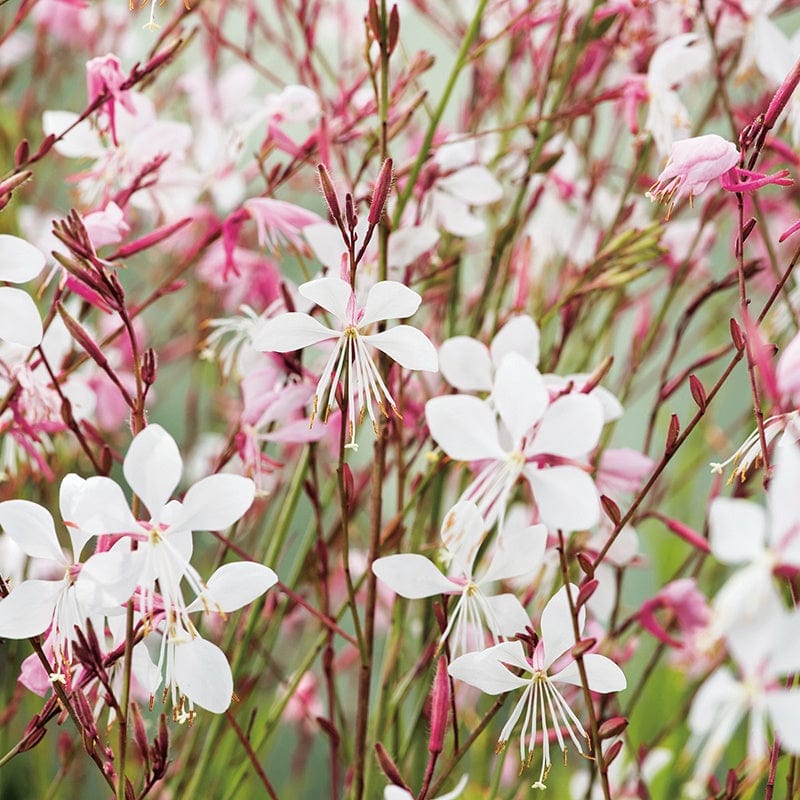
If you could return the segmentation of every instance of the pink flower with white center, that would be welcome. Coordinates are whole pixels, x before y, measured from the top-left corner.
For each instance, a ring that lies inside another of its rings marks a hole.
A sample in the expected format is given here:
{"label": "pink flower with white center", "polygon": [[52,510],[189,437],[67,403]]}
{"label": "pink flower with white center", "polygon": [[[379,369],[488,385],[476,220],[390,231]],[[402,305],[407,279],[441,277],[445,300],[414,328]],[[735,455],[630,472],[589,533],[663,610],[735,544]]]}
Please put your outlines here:
{"label": "pink flower with white center", "polygon": [[373,571],[377,577],[399,595],[413,600],[440,594],[459,596],[456,605],[449,612],[448,624],[440,639],[440,645],[450,636],[452,653],[456,654],[481,649],[485,643],[484,622],[495,644],[524,630],[529,623],[528,615],[515,595],[507,593],[496,595],[487,593],[491,584],[536,571],[542,564],[547,536],[546,527],[539,525],[507,531],[500,535],[496,551],[487,569],[479,576],[474,574],[475,559],[485,535],[485,525],[474,502],[461,502],[452,508],[445,517],[440,534],[451,561],[448,576],[443,575],[430,560],[419,554],[398,554],[377,559],[373,564]]}
{"label": "pink flower with white center", "polygon": [[[561,588],[550,600],[543,610],[540,626],[542,635],[530,658],[520,641],[504,642],[482,651],[462,655],[450,664],[448,671],[451,676],[492,695],[524,689],[501,732],[498,743],[499,751],[505,747],[517,722],[523,717],[519,748],[521,763],[527,767],[532,762],[538,731],[542,733],[543,751],[540,775],[533,787],[543,789],[551,766],[550,739],[553,735],[566,759],[567,746],[563,730],[567,733],[578,752],[585,755],[582,740],[588,742],[589,738],[580,721],[554,684],[563,683],[582,686],[578,665],[567,653],[576,644],[567,592],[576,598],[578,588],[572,585]],[[592,652],[583,656],[588,685],[593,692],[608,693],[626,689],[626,679],[620,668],[607,657]],[[585,622],[585,609],[580,609],[577,628],[582,632]],[[562,655],[570,660],[554,673],[550,672],[554,662],[564,663]],[[522,670],[521,675],[511,670]]]}
{"label": "pink flower with white center", "polygon": [[[0,285],[0,339],[26,347],[35,347],[42,341],[43,329],[39,312],[33,300],[24,290]],[[3,233],[0,237],[0,282],[23,283],[31,280],[39,274],[45,265],[45,257],[38,249],[23,239]]]}
{"label": "pink flower with white center", "polygon": [[599,500],[597,491],[583,461],[597,444],[604,422],[602,405],[594,396],[570,393],[551,401],[543,378],[528,360],[516,353],[506,355],[495,374],[491,403],[466,394],[436,397],[426,403],[426,417],[432,437],[447,455],[456,460],[484,462],[476,477],[463,493],[461,499],[475,501],[488,527],[503,515],[520,475],[527,479],[537,505],[540,521],[551,527],[567,531],[588,529],[599,520]]}
{"label": "pink flower with white center", "polygon": [[375,323],[389,319],[409,317],[415,313],[422,301],[419,295],[399,282],[381,281],[372,286],[362,307],[348,282],[335,277],[325,277],[301,285],[298,290],[301,296],[317,304],[337,319],[341,329],[327,327],[309,314],[290,312],[269,320],[253,338],[253,346],[258,350],[284,353],[330,340],[335,340],[335,346],[324,367],[315,393],[311,421],[312,426],[318,412],[326,422],[334,403],[336,387],[341,377],[344,382],[350,447],[355,448],[355,421],[366,415],[371,419],[374,429],[378,430],[374,404],[386,418],[390,409],[399,416],[397,406],[369,352],[368,346],[380,350],[404,368],[436,372],[439,366],[435,348],[422,331],[404,324],[378,333],[366,333]]}
{"label": "pink flower with white center", "polygon": [[131,566],[128,542],[120,542],[108,551],[96,553],[81,563],[81,553],[91,535],[74,524],[72,513],[88,482],[71,473],[65,477],[60,486],[60,511],[70,536],[73,556],[67,559],[58,541],[52,516],[44,507],[26,500],[11,500],[0,503],[0,523],[6,535],[18,545],[27,556],[36,559],[46,559],[56,564],[64,576],[59,580],[29,580],[21,582],[0,604],[0,637],[15,639],[27,638],[43,634],[50,628],[50,641],[54,652],[57,671],[67,677],[70,673],[75,626],[85,630],[87,620],[91,619],[96,627],[102,629],[101,620],[106,614],[121,613],[123,605],[132,596],[139,572]]}

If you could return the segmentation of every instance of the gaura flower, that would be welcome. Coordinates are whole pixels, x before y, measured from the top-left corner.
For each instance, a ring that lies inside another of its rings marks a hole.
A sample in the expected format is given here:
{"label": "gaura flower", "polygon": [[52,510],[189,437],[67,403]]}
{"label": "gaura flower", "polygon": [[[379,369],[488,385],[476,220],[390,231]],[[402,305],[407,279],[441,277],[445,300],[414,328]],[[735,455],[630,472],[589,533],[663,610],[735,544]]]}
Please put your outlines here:
{"label": "gaura flower", "polygon": [[449,511],[442,526],[442,540],[451,560],[449,576],[445,576],[424,556],[416,554],[398,554],[377,559],[373,564],[373,573],[399,595],[413,600],[440,594],[459,596],[456,605],[450,610],[448,624],[440,639],[442,643],[451,635],[453,654],[464,653],[481,648],[485,641],[482,620],[488,628],[494,644],[523,630],[528,623],[528,616],[518,599],[511,593],[491,595],[487,590],[492,583],[520,576],[538,569],[543,561],[547,535],[546,526],[538,525],[506,531],[499,538],[498,546],[489,566],[480,576],[474,575],[474,563],[485,534],[485,525],[476,505],[471,502],[460,502]]}
{"label": "gaura flower", "polygon": [[334,404],[336,386],[340,379],[344,382],[350,447],[356,448],[354,418],[360,421],[368,414],[377,433],[378,429],[374,404],[386,418],[390,410],[400,417],[397,406],[369,352],[368,346],[377,348],[406,369],[437,371],[438,361],[435,348],[423,333],[409,325],[400,325],[382,332],[367,333],[375,323],[389,319],[409,317],[415,313],[422,301],[419,295],[399,282],[382,280],[371,287],[362,307],[348,282],[336,277],[324,277],[301,285],[298,290],[303,297],[314,302],[335,317],[340,324],[339,329],[328,327],[306,313],[290,312],[269,320],[254,337],[253,344],[257,350],[285,353],[330,340],[335,340],[335,346],[324,367],[314,396],[311,425],[319,412],[325,422]]}
{"label": "gaura flower", "polygon": [[[24,290],[0,285],[0,339],[27,347],[35,347],[41,342],[43,331],[39,312],[33,300]],[[23,283],[31,280],[39,274],[45,265],[45,257],[36,247],[19,237],[3,234],[0,237],[0,282]]]}
{"label": "gaura flower", "polygon": [[[567,749],[564,733],[568,735],[578,752],[585,755],[581,740],[588,741],[588,736],[580,721],[554,684],[561,683],[582,686],[578,664],[572,659],[556,672],[550,675],[551,666],[569,651],[575,641],[566,585],[554,595],[543,610],[541,620],[541,637],[531,657],[527,656],[521,641],[504,642],[482,651],[462,655],[451,663],[448,671],[451,676],[492,695],[524,689],[502,730],[498,742],[498,753],[505,747],[514,728],[521,717],[523,721],[519,744],[521,767],[529,766],[533,757],[538,731],[542,733],[543,753],[539,778],[533,787],[543,789],[551,765],[550,739],[553,735],[565,757]],[[601,693],[617,692],[626,688],[626,679],[619,667],[606,656],[590,653],[582,656],[589,689]],[[581,608],[578,619],[579,632],[584,628],[586,611]],[[572,596],[577,597],[578,588],[570,584]],[[522,670],[521,675],[511,670]]]}

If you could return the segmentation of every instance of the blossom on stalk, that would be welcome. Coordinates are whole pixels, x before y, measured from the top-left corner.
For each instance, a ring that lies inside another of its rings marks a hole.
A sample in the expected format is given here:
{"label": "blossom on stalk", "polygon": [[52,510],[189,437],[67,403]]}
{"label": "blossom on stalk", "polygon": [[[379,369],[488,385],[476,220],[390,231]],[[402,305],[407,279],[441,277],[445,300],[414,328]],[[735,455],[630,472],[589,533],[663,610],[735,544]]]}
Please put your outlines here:
{"label": "blossom on stalk", "polygon": [[437,371],[438,361],[435,348],[423,333],[407,324],[376,333],[368,333],[374,324],[384,320],[410,317],[418,308],[422,299],[417,293],[400,283],[393,281],[379,281],[369,290],[365,303],[361,305],[348,282],[336,277],[324,277],[301,285],[298,290],[301,296],[317,304],[336,318],[340,328],[329,328],[307,313],[290,312],[269,320],[254,338],[253,345],[258,350],[285,353],[330,340],[336,343],[324,367],[314,396],[311,425],[319,412],[325,422],[333,407],[338,381],[343,378],[350,446],[355,448],[355,422],[368,415],[377,433],[378,427],[374,405],[388,419],[389,409],[399,417],[399,410],[368,350],[368,346],[378,349],[406,369]]}
{"label": "blossom on stalk", "polygon": [[[32,298],[22,289],[4,286],[0,286],[0,339],[27,347],[35,347],[41,342],[43,331],[39,312]],[[3,234],[0,237],[0,282],[23,283],[31,280],[39,274],[45,265],[45,256],[35,247],[19,237]]]}
{"label": "blossom on stalk", "polygon": [[494,644],[525,629],[529,619],[525,609],[513,594],[488,594],[487,589],[492,583],[509,579],[537,570],[542,564],[548,532],[542,524],[504,532],[499,539],[497,548],[489,565],[480,577],[474,574],[475,559],[485,535],[485,525],[476,505],[471,502],[461,502],[452,508],[445,517],[440,534],[450,560],[449,576],[445,576],[424,556],[416,554],[396,554],[377,559],[371,568],[377,577],[399,595],[413,600],[440,594],[459,596],[456,605],[450,610],[448,624],[440,639],[441,644],[450,636],[454,655],[481,649],[485,641],[483,621],[488,629]]}
{"label": "blossom on stalk", "polygon": [[[580,721],[554,684],[561,683],[582,686],[581,678],[577,663],[568,653],[576,642],[567,591],[575,598],[579,588],[572,585],[562,587],[545,606],[541,619],[541,636],[531,656],[527,655],[521,641],[504,642],[482,651],[463,655],[453,661],[448,670],[451,676],[492,695],[524,689],[502,730],[498,742],[498,751],[505,747],[517,722],[523,719],[519,745],[521,765],[527,768],[533,759],[538,731],[542,733],[543,751],[540,775],[533,787],[543,789],[551,766],[550,739],[553,735],[566,759],[566,733],[579,753],[586,755],[581,739],[588,743],[589,738]],[[607,657],[590,652],[582,657],[589,690],[601,693],[617,692],[626,688],[626,679],[620,668]],[[582,607],[578,615],[578,631],[583,631],[586,613]],[[551,674],[550,669],[558,659],[561,668]],[[561,656],[569,657],[569,662],[562,666]],[[521,675],[511,670],[522,670]]]}
{"label": "blossom on stalk", "polygon": [[572,531],[592,527],[599,520],[599,500],[595,486],[582,461],[597,444],[604,422],[603,407],[599,400],[587,394],[568,393],[551,401],[544,379],[529,361],[515,352],[506,355],[495,374],[490,403],[469,395],[452,395],[433,398],[426,405],[426,417],[432,436],[446,454],[455,460],[484,462],[477,476],[464,492],[461,499],[475,501],[488,526],[502,516],[520,475],[527,479],[537,505],[540,521],[551,527]]}

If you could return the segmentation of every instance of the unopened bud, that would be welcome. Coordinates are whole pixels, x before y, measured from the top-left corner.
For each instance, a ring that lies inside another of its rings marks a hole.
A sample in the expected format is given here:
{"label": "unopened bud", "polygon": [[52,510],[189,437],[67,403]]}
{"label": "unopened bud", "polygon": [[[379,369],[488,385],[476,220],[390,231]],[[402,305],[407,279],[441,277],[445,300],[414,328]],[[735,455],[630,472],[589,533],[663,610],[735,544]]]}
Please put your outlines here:
{"label": "unopened bud", "polygon": [[618,525],[621,519],[621,514],[618,504],[606,495],[601,495],[600,499],[602,507],[609,518],[615,525]]}
{"label": "unopened bud", "polygon": [[450,699],[450,681],[447,669],[446,659],[442,655],[438,662],[431,695],[430,733],[428,747],[430,753],[441,753],[444,747],[444,739],[446,731]]}
{"label": "unopened bud", "polygon": [[30,153],[29,144],[27,139],[23,138],[18,144],[15,150],[14,157],[14,164],[18,167],[27,161]]}
{"label": "unopened bud", "polygon": [[375,745],[376,756],[381,769],[392,784],[401,787],[410,793],[410,789],[402,778],[396,765],[384,747],[380,742],[376,742]]}
{"label": "unopened bud", "polygon": [[619,754],[622,748],[623,744],[623,740],[618,740],[611,745],[608,749],[604,755],[604,759],[606,766],[612,763]]}
{"label": "unopened bud", "polygon": [[590,578],[594,576],[594,563],[592,559],[584,553],[577,553],[577,561],[582,571]]}
{"label": "unopened bud", "polygon": [[607,739],[621,734],[627,727],[629,723],[625,717],[618,716],[609,719],[605,721],[599,726],[598,733],[600,739]]}
{"label": "unopened bud", "polygon": [[581,584],[576,601],[576,609],[580,609],[589,600],[596,590],[600,582],[595,578],[587,579]]}
{"label": "unopened bud", "polygon": [[146,386],[151,386],[155,383],[157,374],[157,356],[153,348],[148,348],[143,355],[141,373],[142,380]]}
{"label": "unopened bud", "polygon": [[393,5],[389,16],[388,33],[388,50],[389,54],[393,53],[396,47],[399,35],[400,20],[397,4]]}
{"label": "unopened bud", "polygon": [[732,318],[730,320],[730,331],[732,340],[734,345],[738,351],[742,351],[745,347],[745,340],[738,322]]}
{"label": "unopened bud", "polygon": [[343,226],[341,210],[333,183],[329,174],[324,164],[319,164],[317,169],[320,180],[320,184],[323,195],[329,210],[334,220],[340,227]]}
{"label": "unopened bud", "polygon": [[705,390],[702,383],[696,375],[692,374],[689,377],[690,391],[695,402],[702,412],[706,409],[707,401]]}
{"label": "unopened bud", "polygon": [[665,452],[670,453],[674,450],[678,438],[680,433],[680,422],[677,414],[672,413],[670,420],[665,445]]}
{"label": "unopened bud", "polygon": [[370,226],[374,226],[378,224],[383,213],[392,183],[393,177],[393,163],[391,158],[387,158],[384,163],[377,179],[369,211],[368,222]]}
{"label": "unopened bud", "polygon": [[575,659],[579,658],[596,646],[597,642],[596,638],[591,638],[587,639],[584,639],[578,642],[572,647],[570,652]]}

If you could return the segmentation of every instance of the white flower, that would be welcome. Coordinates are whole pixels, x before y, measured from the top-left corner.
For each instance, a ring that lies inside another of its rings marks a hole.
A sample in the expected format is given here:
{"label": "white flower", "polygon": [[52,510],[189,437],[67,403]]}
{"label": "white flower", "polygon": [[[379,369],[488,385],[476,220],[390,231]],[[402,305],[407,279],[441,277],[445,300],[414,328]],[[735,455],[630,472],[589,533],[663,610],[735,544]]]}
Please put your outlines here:
{"label": "white flower", "polygon": [[[575,644],[575,640],[566,587],[562,587],[545,606],[541,619],[542,636],[529,659],[520,641],[504,642],[481,652],[469,653],[454,660],[448,670],[450,675],[492,695],[524,689],[499,737],[498,748],[503,749],[521,716],[523,721],[520,737],[520,758],[523,765],[529,766],[534,754],[537,732],[542,731],[544,748],[539,779],[534,786],[542,789],[551,765],[550,750],[550,728],[566,757],[565,730],[579,753],[585,754],[581,740],[588,741],[588,736],[581,723],[554,684],[558,682],[581,686],[581,679],[577,663],[573,660],[554,674],[549,674],[550,667]],[[619,667],[605,656],[590,653],[582,657],[589,687],[593,692],[606,693],[620,691],[626,687],[626,679]],[[585,608],[579,612],[579,632],[584,628]],[[570,589],[573,597],[577,596],[577,587],[571,584]],[[522,669],[523,675],[517,675],[512,669]]]}
{"label": "white flower", "polygon": [[441,532],[444,545],[451,557],[450,576],[445,576],[426,558],[417,554],[398,554],[377,559],[372,566],[374,574],[400,596],[416,599],[443,594],[460,595],[456,605],[450,610],[448,624],[441,638],[442,643],[451,633],[453,653],[463,653],[482,648],[484,642],[482,619],[486,623],[494,643],[524,630],[529,620],[524,608],[513,594],[490,595],[486,593],[490,584],[535,571],[542,565],[547,534],[543,524],[506,532],[500,536],[497,549],[488,567],[479,578],[473,573],[474,562],[485,533],[485,526],[475,503],[463,502],[453,507],[445,517]]}
{"label": "white flower", "polygon": [[491,404],[472,396],[456,395],[433,398],[426,405],[426,417],[432,436],[447,455],[456,460],[487,462],[461,497],[475,501],[488,526],[502,516],[517,480],[522,474],[528,480],[538,508],[540,520],[549,526],[569,531],[589,528],[599,520],[599,500],[593,481],[580,462],[597,444],[604,421],[603,406],[591,395],[569,393],[550,402],[548,390],[541,375],[525,357],[513,352],[506,355],[495,374]]}
{"label": "white flower", "polygon": [[337,382],[343,377],[349,424],[350,447],[355,447],[355,420],[368,413],[376,432],[377,428],[374,403],[387,418],[389,408],[399,416],[397,406],[370,355],[367,345],[380,350],[406,369],[437,371],[438,361],[435,348],[423,333],[409,325],[400,325],[385,331],[370,334],[366,332],[375,322],[414,315],[422,300],[417,293],[400,283],[393,281],[380,281],[372,286],[362,307],[347,281],[334,277],[325,277],[301,285],[298,290],[303,297],[314,302],[334,316],[342,329],[329,328],[310,315],[298,312],[286,313],[268,321],[253,340],[254,348],[265,351],[288,352],[333,339],[336,344],[325,365],[315,392],[311,423],[319,411],[325,422],[333,406]]}
{"label": "white flower", "polygon": [[[405,789],[399,786],[391,785],[384,788],[384,800],[414,800],[413,795]],[[454,789],[436,798],[432,798],[432,800],[455,800],[460,797],[468,781],[468,775],[464,774]]]}
{"label": "white flower", "polygon": [[[43,331],[39,312],[32,298],[22,289],[0,286],[0,339],[27,347],[35,347],[41,342]],[[45,264],[45,256],[35,247],[23,239],[3,233],[0,237],[0,282],[23,283],[32,279],[40,273]]]}

